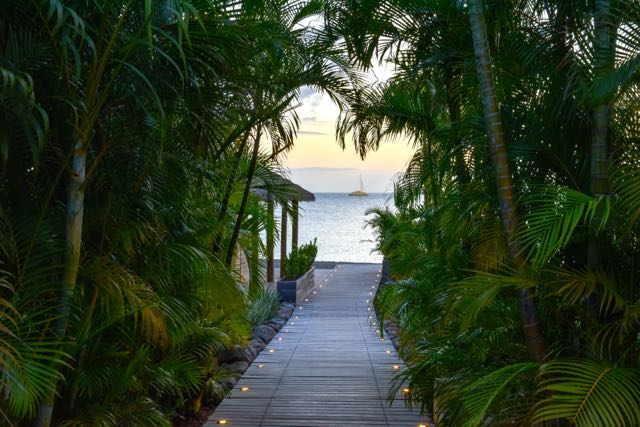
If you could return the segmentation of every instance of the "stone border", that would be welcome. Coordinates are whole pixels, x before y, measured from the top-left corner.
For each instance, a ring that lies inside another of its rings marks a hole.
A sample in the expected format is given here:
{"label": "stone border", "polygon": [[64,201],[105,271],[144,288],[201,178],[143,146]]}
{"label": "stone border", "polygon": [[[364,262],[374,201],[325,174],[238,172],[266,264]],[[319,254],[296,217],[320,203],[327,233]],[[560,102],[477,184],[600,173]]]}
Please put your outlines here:
{"label": "stone border", "polygon": [[228,350],[221,352],[218,357],[219,368],[237,374],[227,378],[221,383],[226,392],[230,391],[236,384],[240,377],[244,373],[259,354],[269,343],[282,328],[293,314],[295,306],[289,303],[282,303],[275,316],[268,322],[255,327],[252,332],[248,345],[244,347],[237,345]]}
{"label": "stone border", "polygon": [[[294,305],[286,303],[281,303],[275,316],[266,323],[259,325],[253,329],[250,341],[246,347],[236,345],[229,349],[222,352],[218,355],[218,367],[231,374],[219,383],[222,387],[226,395],[235,385],[257,356],[283,327],[294,312]],[[194,414],[185,416],[173,415],[172,425],[180,427],[202,427],[207,422],[224,398],[219,399],[215,396],[202,402],[200,409]]]}

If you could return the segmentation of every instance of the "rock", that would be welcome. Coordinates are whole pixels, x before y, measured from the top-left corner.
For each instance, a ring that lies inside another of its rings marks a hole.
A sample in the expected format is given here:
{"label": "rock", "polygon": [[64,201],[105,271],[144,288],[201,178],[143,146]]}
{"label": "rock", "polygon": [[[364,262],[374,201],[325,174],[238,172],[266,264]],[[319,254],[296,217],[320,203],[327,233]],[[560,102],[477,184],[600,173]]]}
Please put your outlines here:
{"label": "rock", "polygon": [[291,307],[281,306],[277,312],[275,316],[276,319],[281,319],[285,321],[289,319],[293,313],[293,307]]}
{"label": "rock", "polygon": [[273,328],[272,328],[267,325],[260,325],[255,328],[253,333],[254,337],[259,339],[267,345],[273,337],[274,337],[276,333]]}
{"label": "rock", "polygon": [[251,363],[257,357],[258,353],[258,351],[253,347],[249,345],[245,349],[246,358],[247,362]]}
{"label": "rock", "polygon": [[218,361],[220,364],[236,362],[237,361],[246,361],[246,357],[245,348],[239,345],[235,345],[230,349],[225,350],[218,355]]}
{"label": "rock", "polygon": [[256,352],[256,354],[260,352],[261,350],[265,348],[266,345],[262,340],[254,338],[249,342],[249,346],[253,348]]}
{"label": "rock", "polygon": [[267,326],[271,327],[276,333],[282,329],[284,323],[274,322],[272,322],[267,325]]}
{"label": "rock", "polygon": [[228,377],[220,381],[221,386],[227,391],[232,389],[238,381],[238,379],[234,377]]}
{"label": "rock", "polygon": [[245,361],[239,361],[228,364],[224,364],[220,366],[223,370],[234,372],[241,374],[245,372],[248,369],[249,363]]}

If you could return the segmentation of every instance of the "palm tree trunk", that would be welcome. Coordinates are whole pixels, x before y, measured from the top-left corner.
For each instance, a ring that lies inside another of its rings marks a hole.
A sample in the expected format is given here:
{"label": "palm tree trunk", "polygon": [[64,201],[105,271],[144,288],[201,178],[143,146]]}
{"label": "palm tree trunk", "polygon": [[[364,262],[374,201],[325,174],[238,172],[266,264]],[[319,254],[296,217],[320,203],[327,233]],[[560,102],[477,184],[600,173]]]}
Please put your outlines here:
{"label": "palm tree trunk", "polygon": [[[608,163],[607,142],[610,117],[610,106],[608,102],[604,102],[594,107],[593,116],[591,151],[591,180],[590,185],[592,194],[598,196],[606,195],[609,191],[608,174]],[[610,16],[611,10],[611,0],[596,0],[594,17],[595,27],[594,66],[596,78],[601,76],[609,70],[613,62],[612,35],[613,30]]]}
{"label": "palm tree trunk", "polygon": [[[492,163],[494,167],[503,229],[510,255],[515,267],[519,269],[524,267],[524,261],[515,232],[518,219],[514,197],[514,192],[512,178],[510,171],[504,134],[491,68],[491,61],[483,12],[482,0],[469,0],[469,15],[482,103],[489,140]],[[520,295],[521,309],[525,339],[531,356],[535,361],[541,361],[544,357],[546,351],[543,336],[534,301],[528,290],[521,290]]]}
{"label": "palm tree trunk", "polygon": [[[84,207],[84,199],[87,147],[82,141],[78,141],[75,146],[69,178],[69,183],[67,191],[67,202],[65,224],[65,240],[64,269],[58,313],[58,317],[54,325],[54,333],[61,342],[65,336],[71,309],[71,303],[77,281],[80,260]],[[50,394],[38,409],[36,423],[37,427],[48,427],[51,423],[52,416],[55,399],[55,394]]]}
{"label": "palm tree trunk", "polygon": [[254,143],[251,160],[247,174],[247,180],[245,186],[241,203],[231,239],[228,245],[225,265],[229,267],[232,263],[234,250],[239,236],[241,226],[244,219],[244,215],[250,191],[252,179],[256,169],[261,135],[261,128],[258,128]]}
{"label": "palm tree trunk", "polygon": [[250,279],[249,284],[249,295],[251,296],[256,295],[261,288],[261,282],[260,278],[261,274],[259,255],[259,244],[260,238],[258,221],[254,220],[251,226],[252,239],[251,250],[249,258]]}
{"label": "palm tree trunk", "polygon": [[[592,114],[592,125],[590,177],[590,191],[593,196],[604,196],[609,193],[608,136],[610,116],[610,105],[607,101],[594,107]],[[594,15],[594,36],[595,41],[594,50],[594,70],[595,78],[602,76],[611,68],[613,61],[612,37],[613,31],[610,15],[611,11],[611,0],[596,0]],[[596,241],[589,242],[587,263],[590,268],[596,268],[599,262],[599,256]],[[602,214],[600,208],[594,215],[594,222],[599,224]]]}
{"label": "palm tree trunk", "polygon": [[247,130],[244,137],[241,142],[238,150],[235,155],[233,164],[227,182],[218,214],[217,223],[216,225],[219,229],[214,236],[213,245],[213,253],[217,254],[221,251],[222,245],[222,230],[224,226],[223,220],[228,208],[229,203],[232,193],[233,187],[236,181],[236,174],[240,160],[245,149],[250,134],[250,130]]}

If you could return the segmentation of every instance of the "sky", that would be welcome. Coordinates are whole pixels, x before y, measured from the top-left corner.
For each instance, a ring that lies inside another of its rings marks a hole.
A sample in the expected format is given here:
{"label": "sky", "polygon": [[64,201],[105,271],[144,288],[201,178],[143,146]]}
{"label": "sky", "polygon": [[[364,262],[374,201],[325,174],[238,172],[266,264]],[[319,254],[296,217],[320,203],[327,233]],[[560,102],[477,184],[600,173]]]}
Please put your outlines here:
{"label": "sky", "polygon": [[293,181],[312,192],[349,192],[359,189],[360,174],[362,175],[365,191],[373,193],[380,192],[392,192],[393,177],[404,169],[413,151],[405,142],[396,141],[383,143],[378,151],[369,153],[364,161],[360,159],[352,143],[342,150],[335,139],[335,123],[339,114],[339,110],[326,95],[314,92],[311,88],[303,88],[300,99],[301,103],[297,111],[302,122],[294,148],[288,153],[283,163],[288,170]]}

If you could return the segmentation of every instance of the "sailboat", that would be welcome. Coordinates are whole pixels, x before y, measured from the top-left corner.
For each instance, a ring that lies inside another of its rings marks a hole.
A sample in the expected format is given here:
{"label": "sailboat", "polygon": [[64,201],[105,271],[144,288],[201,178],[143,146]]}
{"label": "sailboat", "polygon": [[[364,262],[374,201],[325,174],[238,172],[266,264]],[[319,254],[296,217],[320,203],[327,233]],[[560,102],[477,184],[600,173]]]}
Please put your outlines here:
{"label": "sailboat", "polygon": [[349,193],[349,196],[368,196],[368,193],[364,191],[364,187],[363,182],[362,175],[360,175],[360,189]]}

